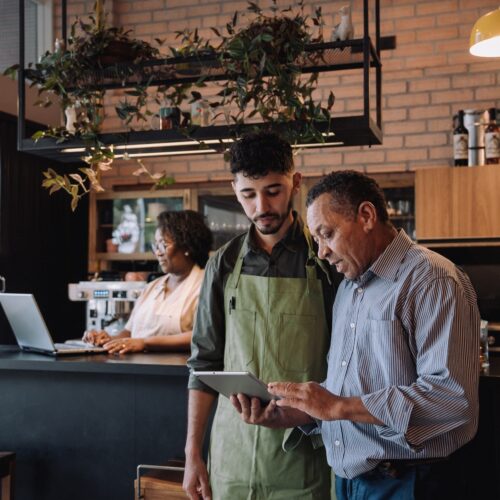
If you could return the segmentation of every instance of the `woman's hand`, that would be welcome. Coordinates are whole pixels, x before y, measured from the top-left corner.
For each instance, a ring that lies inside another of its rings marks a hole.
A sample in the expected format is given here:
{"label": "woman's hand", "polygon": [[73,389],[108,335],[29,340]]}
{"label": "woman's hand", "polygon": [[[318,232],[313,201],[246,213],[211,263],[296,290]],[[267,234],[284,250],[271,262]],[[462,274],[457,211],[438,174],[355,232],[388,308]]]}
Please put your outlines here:
{"label": "woman's hand", "polygon": [[103,330],[101,331],[91,330],[85,332],[82,338],[83,341],[92,344],[96,346],[101,346],[110,340],[111,340],[111,336],[107,332]]}
{"label": "woman's hand", "polygon": [[144,351],[145,347],[145,340],[138,338],[120,338],[111,340],[105,343],[103,347],[111,354],[122,354],[136,352],[140,352]]}

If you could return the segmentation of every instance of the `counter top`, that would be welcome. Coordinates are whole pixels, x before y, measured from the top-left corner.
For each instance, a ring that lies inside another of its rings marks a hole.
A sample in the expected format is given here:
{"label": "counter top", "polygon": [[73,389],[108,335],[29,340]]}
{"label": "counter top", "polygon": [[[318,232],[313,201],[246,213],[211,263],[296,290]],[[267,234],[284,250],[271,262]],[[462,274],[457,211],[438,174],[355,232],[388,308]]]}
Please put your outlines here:
{"label": "counter top", "polygon": [[[70,372],[80,372],[163,375],[171,375],[188,376],[188,370],[186,363],[189,356],[185,353],[140,353],[121,355],[95,354],[90,355],[66,356],[56,357],[33,353],[21,352],[17,346],[0,345],[0,370],[9,369]],[[500,378],[500,356],[490,355],[490,368],[480,375],[485,378]]]}
{"label": "counter top", "polygon": [[188,353],[140,353],[121,355],[98,354],[55,357],[41,354],[22,352],[15,346],[0,345],[0,370],[23,370],[100,373],[159,375],[169,375],[188,376],[188,369],[186,365]]}

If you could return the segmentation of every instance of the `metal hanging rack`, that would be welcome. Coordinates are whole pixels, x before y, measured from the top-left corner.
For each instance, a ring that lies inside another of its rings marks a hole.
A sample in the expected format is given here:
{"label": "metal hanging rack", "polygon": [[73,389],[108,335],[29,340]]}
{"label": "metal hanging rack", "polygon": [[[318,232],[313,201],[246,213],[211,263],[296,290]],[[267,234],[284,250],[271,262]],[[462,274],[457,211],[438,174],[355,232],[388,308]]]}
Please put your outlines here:
{"label": "metal hanging rack", "polygon": [[[369,0],[363,0],[363,38],[309,45],[302,62],[303,73],[321,72],[354,69],[363,69],[363,115],[333,117],[330,124],[318,123],[317,128],[323,132],[325,142],[296,144],[298,148],[374,145],[382,143],[381,85],[382,79],[380,51],[386,49],[395,49],[395,36],[380,37],[380,1],[376,0],[374,9],[375,41],[373,45],[369,32]],[[221,152],[221,146],[233,141],[235,136],[255,127],[255,122],[243,125],[218,125],[195,128],[189,137],[176,130],[157,130],[116,133],[104,133],[99,136],[104,145],[114,145],[118,157],[126,153],[128,157],[141,156],[168,156],[188,154],[204,154]],[[137,83],[137,79],[147,74],[151,85],[183,83],[195,81],[202,75],[211,81],[227,79],[214,54],[203,54],[196,56],[154,60],[133,68],[127,81],[116,77],[117,67],[97,69],[85,77],[85,84],[107,89],[130,87]],[[33,70],[25,69],[24,0],[19,1],[19,44],[20,50],[19,91],[18,150],[61,162],[78,162],[84,151],[83,142],[77,138],[59,143],[55,139],[44,138],[35,143],[31,138],[26,138],[26,95],[25,82]],[[373,67],[375,74],[375,119],[371,117],[370,98],[370,71]],[[67,41],[67,0],[62,0],[62,38]],[[180,65],[193,64],[199,69],[194,75],[179,70]],[[293,126],[289,124],[284,124],[280,127]]]}

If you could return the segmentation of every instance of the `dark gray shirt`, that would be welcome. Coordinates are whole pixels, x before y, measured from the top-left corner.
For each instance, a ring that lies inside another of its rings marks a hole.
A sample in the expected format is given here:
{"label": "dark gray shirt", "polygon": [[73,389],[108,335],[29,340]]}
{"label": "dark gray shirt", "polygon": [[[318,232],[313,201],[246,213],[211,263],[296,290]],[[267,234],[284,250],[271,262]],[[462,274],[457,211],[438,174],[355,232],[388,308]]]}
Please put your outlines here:
{"label": "dark gray shirt", "polygon": [[[210,259],[205,269],[205,275],[200,294],[199,303],[192,338],[192,354],[188,361],[189,370],[203,370],[218,371],[224,369],[225,326],[224,303],[224,289],[228,276],[232,272],[240,250],[243,245],[244,256],[242,274],[268,277],[305,278],[308,248],[304,233],[304,225],[300,217],[294,211],[294,221],[284,237],[274,246],[270,255],[256,245],[253,225],[250,231],[235,238],[217,251]],[[322,282],[324,306],[329,329],[331,325],[331,313],[335,290],[335,284],[340,282],[341,276],[331,270],[328,263],[324,263],[329,276],[317,265],[317,276]],[[188,385],[188,389],[198,389],[213,392],[206,386],[191,374]]]}

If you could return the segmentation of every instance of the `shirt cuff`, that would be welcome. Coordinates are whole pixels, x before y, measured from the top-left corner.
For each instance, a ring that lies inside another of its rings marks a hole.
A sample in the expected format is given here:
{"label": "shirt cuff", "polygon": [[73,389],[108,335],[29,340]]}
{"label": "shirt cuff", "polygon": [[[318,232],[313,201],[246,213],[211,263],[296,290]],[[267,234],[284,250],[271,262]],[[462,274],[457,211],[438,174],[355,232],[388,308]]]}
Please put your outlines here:
{"label": "shirt cuff", "polygon": [[199,390],[205,392],[210,393],[214,395],[218,395],[218,392],[214,390],[199,380],[197,376],[190,374],[188,382],[188,389],[191,390]]}

